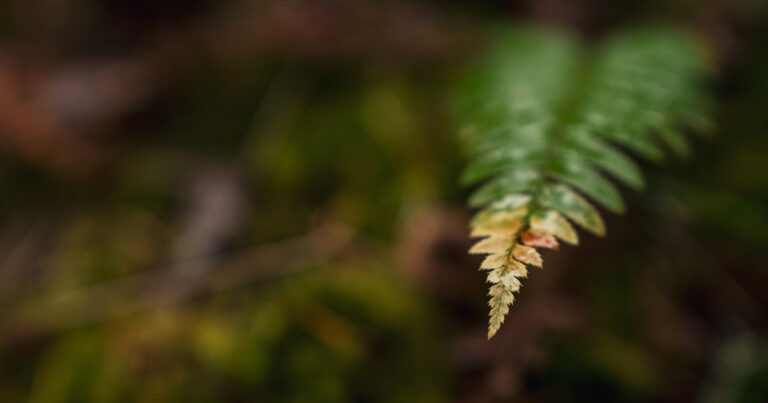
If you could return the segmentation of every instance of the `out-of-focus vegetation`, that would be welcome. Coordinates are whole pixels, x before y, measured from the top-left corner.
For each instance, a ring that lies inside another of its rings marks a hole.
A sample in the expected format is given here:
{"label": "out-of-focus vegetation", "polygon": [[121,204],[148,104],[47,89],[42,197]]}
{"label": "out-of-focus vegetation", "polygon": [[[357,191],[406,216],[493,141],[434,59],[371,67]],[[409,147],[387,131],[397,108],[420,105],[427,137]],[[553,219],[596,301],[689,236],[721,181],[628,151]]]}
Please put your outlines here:
{"label": "out-of-focus vegetation", "polygon": [[[9,0],[0,5],[0,299],[0,402],[242,402],[647,401],[760,402],[768,397],[768,202],[768,124],[764,112],[768,97],[768,9],[758,1],[569,2],[557,0],[474,3],[350,1],[42,1]],[[705,40],[719,74],[711,84],[717,136],[696,142],[691,160],[668,159],[661,167],[645,166],[648,187],[643,196],[621,189],[629,210],[624,218],[605,212],[607,238],[583,235],[581,247],[544,255],[548,268],[532,272],[506,323],[491,342],[485,340],[485,284],[476,259],[468,256],[466,193],[456,179],[464,162],[447,93],[459,70],[484,47],[488,25],[522,22],[558,27],[589,43],[637,23],[662,21],[695,31]]]}

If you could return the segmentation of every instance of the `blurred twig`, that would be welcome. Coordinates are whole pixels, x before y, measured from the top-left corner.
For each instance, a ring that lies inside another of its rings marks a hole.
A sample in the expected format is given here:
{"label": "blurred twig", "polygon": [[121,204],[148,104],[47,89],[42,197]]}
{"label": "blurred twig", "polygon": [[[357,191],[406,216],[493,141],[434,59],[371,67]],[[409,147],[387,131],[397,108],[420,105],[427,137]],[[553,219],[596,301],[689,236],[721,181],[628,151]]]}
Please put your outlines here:
{"label": "blurred twig", "polygon": [[352,241],[353,231],[345,225],[337,222],[326,222],[308,233],[299,237],[260,246],[235,255],[205,277],[195,277],[172,283],[166,280],[177,272],[176,267],[150,273],[137,275],[107,283],[59,294],[7,308],[0,316],[0,344],[12,344],[27,337],[41,335],[144,311],[181,303],[195,296],[221,292],[256,282],[274,279],[316,266],[340,254]]}

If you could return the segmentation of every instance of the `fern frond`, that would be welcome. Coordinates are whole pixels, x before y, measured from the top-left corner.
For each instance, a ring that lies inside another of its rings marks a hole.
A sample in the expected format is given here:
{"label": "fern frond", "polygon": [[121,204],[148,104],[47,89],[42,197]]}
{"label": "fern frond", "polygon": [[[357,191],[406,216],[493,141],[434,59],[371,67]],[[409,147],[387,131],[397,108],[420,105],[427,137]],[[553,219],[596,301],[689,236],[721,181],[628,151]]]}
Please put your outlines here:
{"label": "fern frond", "polygon": [[614,213],[624,212],[624,203],[618,189],[606,175],[632,189],[639,190],[645,185],[639,167],[621,149],[625,149],[651,161],[661,161],[665,147],[677,155],[687,155],[690,146],[680,127],[701,127],[706,123],[705,100],[699,85],[707,69],[696,42],[683,34],[672,30],[638,30],[617,35],[592,52],[583,50],[567,36],[550,32],[523,30],[500,32],[494,45],[461,87],[462,133],[466,140],[469,162],[461,178],[466,186],[481,184],[469,198],[469,206],[480,209],[471,222],[471,236],[479,239],[469,253],[487,255],[480,268],[488,272],[490,315],[488,337],[492,337],[499,329],[530,266],[541,266],[542,260],[536,248],[558,249],[560,241],[577,245],[578,237],[571,222],[598,236],[605,235],[605,226],[593,202]]}

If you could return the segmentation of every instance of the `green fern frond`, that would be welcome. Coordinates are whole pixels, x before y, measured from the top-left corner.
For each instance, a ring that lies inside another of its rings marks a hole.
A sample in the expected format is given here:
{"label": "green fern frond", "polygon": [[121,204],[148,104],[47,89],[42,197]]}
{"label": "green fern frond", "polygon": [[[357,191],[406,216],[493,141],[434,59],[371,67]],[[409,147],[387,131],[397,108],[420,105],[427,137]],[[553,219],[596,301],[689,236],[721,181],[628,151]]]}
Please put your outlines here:
{"label": "green fern frond", "polygon": [[662,160],[665,149],[682,156],[689,154],[689,143],[680,128],[706,126],[706,99],[699,87],[707,68],[696,42],[678,31],[658,29],[638,30],[615,35],[596,50],[583,50],[567,36],[545,31],[520,29],[500,32],[486,56],[462,84],[460,92],[462,135],[466,140],[469,162],[461,178],[466,186],[480,185],[469,198],[469,206],[480,209],[471,223],[472,236],[480,239],[469,252],[487,255],[480,268],[488,271],[490,316],[488,338],[499,330],[530,265],[541,266],[541,258],[536,248],[558,249],[559,241],[577,245],[578,237],[571,222],[598,236],[605,235],[605,226],[593,202],[614,213],[622,213],[625,207],[620,192],[608,176],[632,189],[642,189],[644,182],[639,168],[623,149],[652,161]]}

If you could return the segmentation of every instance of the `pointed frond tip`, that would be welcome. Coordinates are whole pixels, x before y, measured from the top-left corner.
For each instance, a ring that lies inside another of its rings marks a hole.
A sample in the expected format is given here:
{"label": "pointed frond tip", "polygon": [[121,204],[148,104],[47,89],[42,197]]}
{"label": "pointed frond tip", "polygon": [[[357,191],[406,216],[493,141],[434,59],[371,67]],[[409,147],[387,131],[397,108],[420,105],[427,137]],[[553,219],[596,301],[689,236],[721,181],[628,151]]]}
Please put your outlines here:
{"label": "pointed frond tip", "polygon": [[499,330],[531,266],[542,267],[543,262],[537,248],[558,249],[561,242],[576,245],[580,240],[573,224],[597,236],[605,236],[605,225],[595,204],[613,213],[622,213],[626,207],[616,183],[633,190],[641,190],[645,183],[637,164],[623,150],[653,162],[660,161],[666,153],[682,157],[689,155],[691,146],[685,132],[703,127],[702,122],[709,122],[706,107],[710,102],[699,86],[709,71],[697,43],[688,36],[671,29],[634,30],[613,36],[592,52],[582,52],[568,36],[539,30],[512,29],[497,32],[496,44],[460,85],[457,98],[466,137],[466,149],[471,158],[461,179],[466,185],[479,185],[469,199],[470,207],[480,208],[471,223],[471,236],[478,239],[468,253],[486,255],[480,267],[486,274],[489,285],[489,339]]}

